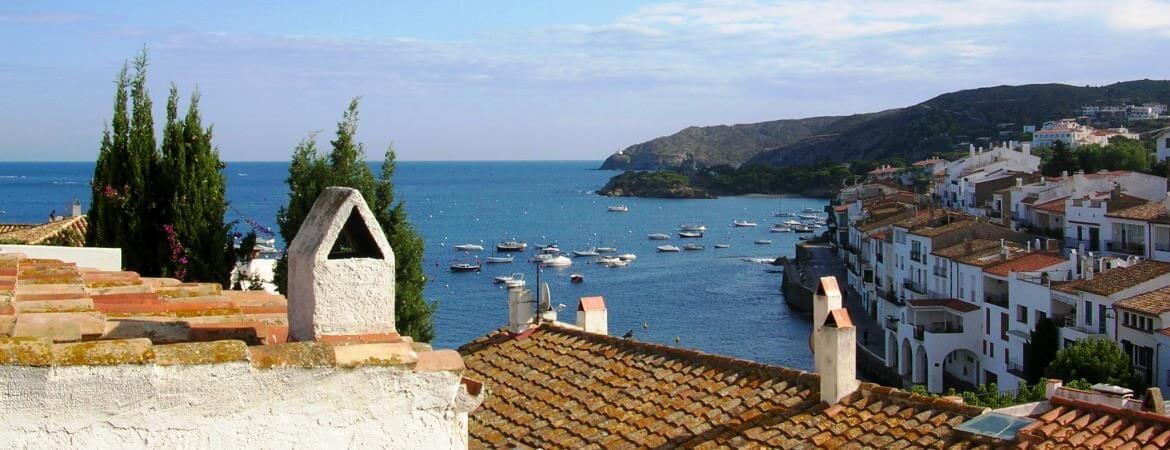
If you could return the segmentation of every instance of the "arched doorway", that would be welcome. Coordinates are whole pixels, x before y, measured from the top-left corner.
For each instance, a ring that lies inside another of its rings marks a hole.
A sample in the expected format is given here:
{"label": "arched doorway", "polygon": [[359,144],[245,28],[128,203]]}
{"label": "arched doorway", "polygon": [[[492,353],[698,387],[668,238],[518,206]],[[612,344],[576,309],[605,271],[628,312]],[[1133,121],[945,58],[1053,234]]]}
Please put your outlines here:
{"label": "arched doorway", "polygon": [[928,362],[927,353],[925,347],[920,344],[914,354],[913,383],[926,385],[928,382]]}
{"label": "arched doorway", "polygon": [[887,333],[886,353],[886,366],[897,369],[899,363],[898,354],[899,356],[897,337],[894,332]]}
{"label": "arched doorway", "polygon": [[913,354],[911,345],[908,339],[903,339],[901,352],[901,366],[899,372],[904,378],[911,378],[912,372],[912,360]]}
{"label": "arched doorway", "polygon": [[970,350],[966,349],[958,349],[949,353],[943,360],[943,384],[944,390],[954,387],[957,391],[974,390],[978,384],[979,364],[979,358],[977,354]]}

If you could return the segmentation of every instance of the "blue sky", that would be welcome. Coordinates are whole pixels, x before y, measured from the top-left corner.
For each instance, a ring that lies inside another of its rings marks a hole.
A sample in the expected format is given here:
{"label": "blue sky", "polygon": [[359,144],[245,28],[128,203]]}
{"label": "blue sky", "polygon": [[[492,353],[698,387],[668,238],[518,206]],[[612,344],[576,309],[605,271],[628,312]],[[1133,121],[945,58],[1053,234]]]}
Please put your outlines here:
{"label": "blue sky", "polygon": [[156,106],[161,107],[171,81],[185,94],[199,87],[205,120],[215,123],[215,141],[226,160],[286,160],[297,142],[318,129],[323,145],[350,97],[363,97],[360,136],[373,160],[392,142],[403,160],[558,159],[601,159],[615,150],[692,125],[730,124],[818,115],[859,113],[913,104],[945,92],[990,85],[1047,82],[1096,85],[1141,78],[1169,78],[1170,1],[1145,0],[1033,2],[999,0],[907,1],[716,0],[699,2],[595,1],[577,2],[541,1],[393,2],[389,1],[187,2],[0,2],[0,160],[93,160],[102,127],[111,114],[112,80],[123,61],[145,46],[151,51],[150,83]]}

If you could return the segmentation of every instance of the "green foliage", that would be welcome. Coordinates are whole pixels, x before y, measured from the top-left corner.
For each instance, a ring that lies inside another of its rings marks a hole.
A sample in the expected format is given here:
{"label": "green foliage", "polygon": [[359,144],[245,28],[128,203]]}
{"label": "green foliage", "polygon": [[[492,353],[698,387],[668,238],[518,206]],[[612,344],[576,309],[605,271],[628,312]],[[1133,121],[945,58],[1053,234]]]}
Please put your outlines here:
{"label": "green foliage", "polygon": [[[198,110],[198,93],[194,94],[184,120],[178,118],[179,95],[173,85],[168,99],[161,151],[156,146],[150,96],[146,84],[147,55],[144,50],[133,61],[133,77],[125,64],[117,77],[112,128],[104,130],[92,184],[93,200],[88,214],[89,226],[86,238],[87,245],[122,248],[125,267],[147,276],[183,276],[202,281],[215,281],[227,285],[233,259],[229,252],[228,227],[223,220],[227,205],[224,195],[227,182],[219,172],[223,165],[211,142],[211,128],[203,128]],[[172,225],[178,246],[172,245],[163,229]]]}
{"label": "green foliage", "polygon": [[1119,345],[1114,341],[1102,338],[1089,338],[1080,340],[1058,351],[1045,373],[1048,377],[1068,380],[1075,379],[1083,379],[1092,384],[1104,383],[1122,386],[1137,390],[1141,388],[1135,377],[1129,361]]}
{"label": "green foliage", "polygon": [[[965,391],[959,392],[952,388],[944,394],[938,395],[928,392],[923,385],[915,385],[910,388],[910,392],[917,394],[935,397],[944,396],[958,396],[962,398],[965,404],[996,409],[1026,403],[1041,401],[1046,399],[1046,387],[1043,379],[1034,384],[1021,383],[1016,391],[1000,392],[998,385],[994,383],[980,385],[973,391]],[[1081,380],[1073,380],[1064,385],[1076,389],[1088,389],[1091,384]]]}
{"label": "green foliage", "polygon": [[[364,146],[354,140],[357,129],[359,100],[354,98],[338,123],[335,139],[331,143],[329,155],[319,155],[315,142],[315,135],[310,135],[294,149],[287,182],[289,186],[288,203],[278,211],[277,220],[282,238],[288,243],[292,242],[320,193],[327,187],[334,186],[352,187],[360,191],[386,235],[395,255],[396,269],[395,306],[397,331],[420,342],[428,342],[434,339],[433,315],[438,303],[426,301],[423,296],[426,278],[422,270],[423,241],[408,222],[403,203],[395,199],[392,179],[396,166],[396,156],[392,146],[387,149],[380,175],[376,178],[365,159]],[[279,290],[287,293],[287,255],[277,262],[274,280]]]}
{"label": "green foliage", "polygon": [[790,166],[750,165],[736,169],[715,171],[711,170],[698,174],[694,184],[721,194],[736,195],[756,193],[763,194],[772,194],[795,193],[814,195],[826,195],[840,188],[847,178],[851,178],[849,167],[843,164],[826,162],[810,166]]}
{"label": "green foliage", "polygon": [[1139,141],[1120,137],[1111,139],[1109,144],[1104,146],[1093,144],[1080,146],[1074,150],[1070,148],[1061,141],[1056,142],[1047,153],[1047,158],[1040,169],[1045,176],[1058,176],[1066,171],[1070,174],[1082,169],[1085,173],[1093,173],[1102,170],[1118,170],[1145,171],[1150,170],[1150,151]]}
{"label": "green foliage", "polygon": [[1030,343],[1024,356],[1024,368],[1026,379],[1029,383],[1036,383],[1040,382],[1045,370],[1053,360],[1059,348],[1059,331],[1055,323],[1048,318],[1037,321],[1035,330],[1031,332]]}

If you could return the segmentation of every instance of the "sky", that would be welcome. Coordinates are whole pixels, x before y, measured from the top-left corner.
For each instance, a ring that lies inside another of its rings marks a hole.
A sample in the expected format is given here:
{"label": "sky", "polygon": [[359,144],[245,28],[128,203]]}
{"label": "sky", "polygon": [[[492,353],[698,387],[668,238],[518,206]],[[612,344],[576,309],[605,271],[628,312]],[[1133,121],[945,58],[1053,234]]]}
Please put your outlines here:
{"label": "sky", "polygon": [[93,161],[102,130],[112,114],[113,79],[123,63],[145,47],[151,56],[148,77],[159,123],[171,82],[187,97],[198,88],[204,120],[214,124],[214,142],[228,161],[286,161],[297,143],[314,133],[323,146],[351,98],[361,97],[359,136],[370,159],[378,159],[391,144],[401,160],[600,160],[619,149],[691,126],[758,122],[786,118],[859,113],[911,105],[950,91],[1003,84],[1058,83],[1097,85],[1142,78],[1170,79],[1170,0],[1058,1],[957,0],[942,2],[903,1],[718,0],[691,2],[627,1],[304,1],[108,2],[6,0],[0,8],[0,161]]}

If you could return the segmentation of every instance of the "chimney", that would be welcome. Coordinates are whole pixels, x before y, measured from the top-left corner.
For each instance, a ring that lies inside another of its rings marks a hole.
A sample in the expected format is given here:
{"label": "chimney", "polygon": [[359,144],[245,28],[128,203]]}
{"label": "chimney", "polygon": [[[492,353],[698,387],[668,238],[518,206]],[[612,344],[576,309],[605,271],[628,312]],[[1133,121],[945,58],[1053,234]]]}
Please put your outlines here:
{"label": "chimney", "polygon": [[[358,190],[344,187],[328,187],[317,198],[299,231],[288,248],[288,311],[290,340],[311,341],[326,336],[395,333],[395,263],[394,254],[381,227]],[[336,245],[340,241],[346,245]]]}
{"label": "chimney", "polygon": [[1067,181],[1068,179],[1068,172],[1069,171],[1065,170],[1061,172],[1061,180],[1063,181]]}
{"label": "chimney", "polygon": [[1170,212],[1170,192],[1168,192],[1165,199],[1163,201],[1164,206],[1167,210],[1169,214]]}
{"label": "chimney", "polygon": [[1030,155],[1030,148],[1031,144],[1027,142],[1025,142],[1021,144],[1021,149],[1022,153],[1026,155]]}
{"label": "chimney", "polygon": [[1008,259],[1008,255],[1009,251],[1004,239],[1001,238],[1000,243],[1000,251],[1001,261],[1005,261]]}
{"label": "chimney", "polygon": [[822,277],[814,303],[814,317],[818,318],[814,324],[813,337],[815,370],[819,375],[821,400],[826,403],[832,405],[855,392],[859,385],[856,375],[856,330],[846,309],[841,307],[841,295],[835,277]]}
{"label": "chimney", "polygon": [[81,203],[76,198],[72,204],[71,217],[78,217],[82,215]]}
{"label": "chimney", "polygon": [[969,144],[969,155],[970,157],[974,157],[976,154],[976,150],[974,144]]}
{"label": "chimney", "polygon": [[608,334],[607,321],[607,309],[602,296],[594,296],[592,297],[581,297],[577,311],[576,325],[587,332],[601,334]]}
{"label": "chimney", "polygon": [[1057,391],[1062,385],[1062,381],[1058,379],[1044,379],[1045,387],[1045,398],[1050,399],[1054,397]]}
{"label": "chimney", "polygon": [[1152,412],[1161,415],[1166,415],[1166,410],[1162,394],[1160,388],[1155,387],[1148,388],[1142,404],[1142,410]]}
{"label": "chimney", "polygon": [[1027,243],[1026,251],[1027,253],[1031,253],[1032,249],[1032,241],[1029,240]]}
{"label": "chimney", "polygon": [[1072,174],[1072,178],[1073,188],[1076,189],[1083,185],[1085,172],[1082,170],[1078,170]]}
{"label": "chimney", "polygon": [[1057,240],[1052,238],[1048,238],[1045,242],[1045,246],[1044,251],[1049,252],[1054,252],[1058,251],[1058,247]]}
{"label": "chimney", "polygon": [[1015,186],[1020,187],[1024,186],[1023,185],[1023,179],[1022,177],[1019,177],[1015,178]]}
{"label": "chimney", "polygon": [[516,287],[508,289],[508,329],[513,333],[521,333],[527,330],[531,326],[534,316],[534,301],[532,297],[531,291],[522,287]]}

